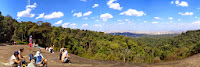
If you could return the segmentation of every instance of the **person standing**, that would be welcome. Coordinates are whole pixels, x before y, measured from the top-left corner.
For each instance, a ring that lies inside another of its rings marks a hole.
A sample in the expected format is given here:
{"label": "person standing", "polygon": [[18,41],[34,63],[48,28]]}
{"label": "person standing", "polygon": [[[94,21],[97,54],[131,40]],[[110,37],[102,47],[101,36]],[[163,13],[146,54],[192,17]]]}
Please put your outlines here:
{"label": "person standing", "polygon": [[29,42],[29,52],[31,50],[32,46],[32,35],[30,35]]}

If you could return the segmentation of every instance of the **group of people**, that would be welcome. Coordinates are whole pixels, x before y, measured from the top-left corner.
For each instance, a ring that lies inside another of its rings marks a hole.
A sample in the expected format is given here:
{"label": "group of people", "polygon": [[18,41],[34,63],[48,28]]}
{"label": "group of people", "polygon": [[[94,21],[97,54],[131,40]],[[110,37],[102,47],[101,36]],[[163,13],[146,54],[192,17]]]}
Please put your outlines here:
{"label": "group of people", "polygon": [[20,48],[19,51],[15,51],[13,55],[12,55],[10,59],[10,63],[12,66],[13,67],[37,67],[35,66],[39,67],[43,67],[46,66],[47,67],[47,59],[45,59],[42,55],[41,53],[40,55],[40,51],[37,51],[35,55],[33,56],[32,52],[30,55],[29,53],[29,60],[31,61],[27,66],[27,64],[23,55],[22,54],[24,50],[24,48]]}

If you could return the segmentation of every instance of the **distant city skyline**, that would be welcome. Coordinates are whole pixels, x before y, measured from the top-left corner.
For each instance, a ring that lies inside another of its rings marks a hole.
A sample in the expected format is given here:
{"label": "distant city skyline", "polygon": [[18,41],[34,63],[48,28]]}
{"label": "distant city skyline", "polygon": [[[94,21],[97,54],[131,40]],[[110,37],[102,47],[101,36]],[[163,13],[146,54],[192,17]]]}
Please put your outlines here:
{"label": "distant city skyline", "polygon": [[182,31],[200,29],[200,3],[199,5],[200,0],[0,0],[0,10],[5,17],[8,14],[18,21],[18,22],[25,21],[31,21],[33,22],[42,21],[51,23],[52,26],[61,26],[65,28],[80,29],[86,29],[96,31],[101,31],[105,32],[110,31]]}

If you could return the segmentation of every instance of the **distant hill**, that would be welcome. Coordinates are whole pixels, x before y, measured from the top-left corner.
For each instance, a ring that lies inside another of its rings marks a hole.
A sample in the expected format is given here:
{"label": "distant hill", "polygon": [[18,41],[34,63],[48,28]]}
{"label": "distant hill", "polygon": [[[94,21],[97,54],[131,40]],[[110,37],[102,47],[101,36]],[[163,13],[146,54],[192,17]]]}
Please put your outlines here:
{"label": "distant hill", "polygon": [[141,33],[142,34],[138,33],[125,32],[118,32],[114,33],[109,33],[107,34],[116,35],[122,35],[126,37],[135,37],[133,38],[138,37],[173,37],[179,35],[181,35],[176,33],[172,34],[162,34],[158,35],[154,34],[155,35],[149,34],[143,34]]}
{"label": "distant hill", "polygon": [[116,35],[122,35],[128,37],[135,37],[146,36],[148,34],[139,34],[127,32],[123,32],[125,33],[109,33],[107,34]]}

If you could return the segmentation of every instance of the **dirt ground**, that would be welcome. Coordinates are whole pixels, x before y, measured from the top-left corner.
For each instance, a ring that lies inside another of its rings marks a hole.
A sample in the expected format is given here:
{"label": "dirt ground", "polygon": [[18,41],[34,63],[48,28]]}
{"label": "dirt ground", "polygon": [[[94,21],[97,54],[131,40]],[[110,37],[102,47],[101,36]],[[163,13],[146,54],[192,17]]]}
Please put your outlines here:
{"label": "dirt ground", "polygon": [[[111,61],[99,60],[95,60],[89,59],[82,57],[76,55],[70,54],[72,62],[72,64],[65,63],[61,63],[61,61],[59,59],[59,52],[51,53],[43,49],[41,49],[41,53],[44,57],[44,58],[48,60],[48,67],[200,67],[200,54],[197,54],[193,56],[184,59],[178,60],[165,62],[159,63],[128,63],[117,61]],[[25,49],[23,54],[21,55],[25,56],[25,58],[26,62],[30,62],[28,58],[29,58],[29,54],[31,53],[28,49],[28,45],[12,45],[0,44],[0,67],[10,67],[8,63],[10,58],[13,53],[23,47]],[[35,54],[37,50],[36,48],[32,48],[32,53]],[[55,58],[57,59],[52,59]]]}

